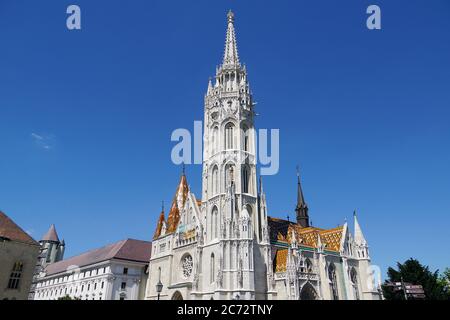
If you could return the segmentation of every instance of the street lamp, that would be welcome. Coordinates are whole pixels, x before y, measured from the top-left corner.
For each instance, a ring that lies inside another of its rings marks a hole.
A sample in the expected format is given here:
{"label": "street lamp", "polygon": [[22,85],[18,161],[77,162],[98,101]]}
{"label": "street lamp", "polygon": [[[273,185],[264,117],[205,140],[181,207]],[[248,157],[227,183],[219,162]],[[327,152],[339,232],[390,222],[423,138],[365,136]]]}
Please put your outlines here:
{"label": "street lamp", "polygon": [[156,288],[158,295],[158,300],[160,300],[160,294],[163,288],[163,285],[160,280],[159,280],[157,284],[156,283]]}

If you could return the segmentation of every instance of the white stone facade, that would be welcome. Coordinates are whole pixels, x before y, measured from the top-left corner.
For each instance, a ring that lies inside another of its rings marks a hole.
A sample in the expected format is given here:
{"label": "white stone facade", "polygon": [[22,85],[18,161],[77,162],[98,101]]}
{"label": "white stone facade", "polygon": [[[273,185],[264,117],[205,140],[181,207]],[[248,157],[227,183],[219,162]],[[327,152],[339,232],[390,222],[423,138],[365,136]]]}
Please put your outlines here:
{"label": "white stone facade", "polygon": [[143,298],[144,287],[147,279],[145,272],[146,266],[141,263],[136,263],[111,260],[97,264],[90,265],[80,268],[69,268],[69,271],[47,276],[40,278],[36,286],[35,300],[56,300],[69,295],[72,299],[91,300],[137,300]]}
{"label": "white stone facade", "polygon": [[[186,177],[183,173],[167,218],[162,210],[152,244],[152,255],[149,265],[149,277],[145,295],[146,299],[367,299],[380,299],[379,291],[369,284],[370,262],[367,245],[355,217],[355,238],[348,230],[347,224],[336,229],[326,230],[309,226],[306,203],[297,204],[303,215],[301,224],[268,217],[266,199],[261,182],[258,191],[256,169],[256,135],[254,123],[255,111],[245,67],[240,64],[234,27],[234,15],[230,11],[228,15],[225,51],[222,65],[217,68],[214,82],[210,80],[205,98],[204,119],[204,147],[201,201],[190,192]],[[159,296],[156,287],[160,281],[164,286]]]}

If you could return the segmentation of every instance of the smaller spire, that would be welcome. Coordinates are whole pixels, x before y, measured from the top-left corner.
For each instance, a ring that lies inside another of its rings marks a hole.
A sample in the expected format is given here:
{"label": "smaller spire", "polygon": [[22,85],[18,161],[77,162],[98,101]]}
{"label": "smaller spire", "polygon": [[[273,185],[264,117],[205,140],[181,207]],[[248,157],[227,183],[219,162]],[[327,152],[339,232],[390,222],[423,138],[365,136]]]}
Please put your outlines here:
{"label": "smaller spire", "polygon": [[210,94],[212,91],[213,90],[212,79],[213,78],[209,77],[208,85],[207,94]]}
{"label": "smaller spire", "polygon": [[301,185],[300,172],[298,164],[297,167],[297,203],[295,211],[296,211],[297,219],[297,223],[303,227],[309,227],[309,222],[308,207],[304,199],[304,197]]}
{"label": "smaller spire", "polygon": [[263,182],[261,174],[259,177],[259,193],[261,196],[264,192],[263,187]]}
{"label": "smaller spire", "polygon": [[354,238],[356,243],[359,244],[367,244],[366,240],[364,236],[358,221],[357,216],[356,210],[355,209],[353,214],[354,216]]}
{"label": "smaller spire", "polygon": [[223,66],[227,66],[235,68],[236,67],[240,67],[239,57],[238,54],[236,36],[234,26],[234,14],[230,9],[227,15],[227,25],[228,23],[227,29],[225,45],[225,50],[223,60]]}

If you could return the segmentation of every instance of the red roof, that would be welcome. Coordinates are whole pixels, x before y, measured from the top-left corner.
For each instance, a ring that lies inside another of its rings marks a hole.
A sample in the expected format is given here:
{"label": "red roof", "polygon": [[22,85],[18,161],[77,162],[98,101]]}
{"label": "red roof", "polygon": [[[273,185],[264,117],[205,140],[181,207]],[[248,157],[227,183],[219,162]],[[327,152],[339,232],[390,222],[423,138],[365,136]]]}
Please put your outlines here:
{"label": "red roof", "polygon": [[56,231],[55,226],[56,225],[52,224],[47,232],[43,237],[42,240],[45,241],[50,241],[59,242],[59,238]]}
{"label": "red roof", "polygon": [[0,237],[15,241],[21,242],[34,245],[39,245],[35,240],[22,229],[4,213],[0,211]]}
{"label": "red roof", "polygon": [[49,275],[60,273],[72,268],[81,267],[113,259],[117,259],[138,262],[148,263],[151,256],[151,249],[152,247],[151,242],[132,239],[127,239],[111,244],[107,245],[101,248],[95,249],[73,257],[48,265],[45,270],[46,274]]}

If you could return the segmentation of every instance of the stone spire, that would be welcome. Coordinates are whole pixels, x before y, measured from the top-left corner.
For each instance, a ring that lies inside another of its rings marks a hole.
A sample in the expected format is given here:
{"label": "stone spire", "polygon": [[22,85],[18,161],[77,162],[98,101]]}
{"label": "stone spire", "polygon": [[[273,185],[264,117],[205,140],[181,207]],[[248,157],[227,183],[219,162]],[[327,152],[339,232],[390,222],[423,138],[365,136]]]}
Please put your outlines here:
{"label": "stone spire", "polygon": [[240,67],[239,57],[238,54],[236,37],[234,25],[234,13],[230,10],[227,15],[227,19],[228,23],[226,38],[224,55],[223,60],[223,67],[235,68]]}
{"label": "stone spire", "polygon": [[295,211],[296,211],[297,221],[298,224],[303,227],[309,227],[309,222],[308,207],[304,199],[304,198],[301,185],[300,175],[298,167],[297,168],[297,178],[298,182],[297,189],[297,205]]}
{"label": "stone spire", "polygon": [[357,218],[356,209],[354,212],[354,237],[355,243],[357,243],[359,245],[366,245],[367,243],[367,242],[364,236],[358,221]]}

